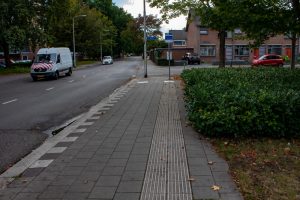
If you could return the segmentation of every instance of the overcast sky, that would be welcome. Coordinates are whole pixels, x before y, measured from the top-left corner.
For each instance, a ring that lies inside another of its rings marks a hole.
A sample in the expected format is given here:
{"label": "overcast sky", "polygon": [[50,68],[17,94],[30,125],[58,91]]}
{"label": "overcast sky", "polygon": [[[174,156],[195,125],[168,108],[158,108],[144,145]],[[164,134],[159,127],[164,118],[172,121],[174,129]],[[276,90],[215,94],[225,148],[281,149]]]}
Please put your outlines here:
{"label": "overcast sky", "polygon": [[[143,15],[143,0],[113,0],[113,4],[114,3],[118,6],[123,8],[123,9],[129,13],[134,17],[137,17],[139,13],[140,14]],[[170,30],[182,30],[186,25],[186,17],[184,16],[178,18],[170,20],[169,24],[165,24],[165,22],[162,26],[162,30],[160,30],[164,33],[169,31]],[[146,15],[153,14],[151,15],[156,15],[160,16],[159,14],[159,10],[156,8],[150,8],[148,3],[146,1]]]}

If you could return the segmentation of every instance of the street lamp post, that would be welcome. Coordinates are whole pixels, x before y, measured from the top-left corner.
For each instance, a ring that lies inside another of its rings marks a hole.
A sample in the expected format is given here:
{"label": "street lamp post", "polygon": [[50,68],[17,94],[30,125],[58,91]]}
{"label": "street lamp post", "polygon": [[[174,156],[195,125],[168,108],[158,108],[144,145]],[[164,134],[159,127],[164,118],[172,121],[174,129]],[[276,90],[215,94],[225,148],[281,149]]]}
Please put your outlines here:
{"label": "street lamp post", "polygon": [[[103,49],[102,46],[103,48],[102,41],[102,32],[109,32],[109,30],[105,29],[101,31],[100,32],[100,51],[101,61],[102,63],[103,53]],[[112,52],[112,47],[111,50]]]}
{"label": "street lamp post", "polygon": [[103,59],[102,50],[102,34],[100,30],[100,60],[102,64],[102,57]]}
{"label": "street lamp post", "polygon": [[77,15],[79,16],[74,16],[72,20],[73,20],[72,26],[73,28],[73,67],[76,67],[76,59],[75,44],[75,28],[74,21],[75,23],[75,18],[82,17],[86,17],[86,15]]}
{"label": "street lamp post", "polygon": [[144,57],[143,55],[144,59],[144,77],[147,78],[147,44],[146,29],[146,0],[143,1],[144,13],[143,11],[144,19]]}

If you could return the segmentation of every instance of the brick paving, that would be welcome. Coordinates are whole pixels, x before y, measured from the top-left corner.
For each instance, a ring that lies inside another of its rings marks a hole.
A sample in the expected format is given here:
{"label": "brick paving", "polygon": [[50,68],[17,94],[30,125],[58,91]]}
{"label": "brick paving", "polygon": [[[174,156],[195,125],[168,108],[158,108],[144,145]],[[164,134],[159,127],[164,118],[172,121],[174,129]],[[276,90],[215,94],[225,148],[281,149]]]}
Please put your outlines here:
{"label": "brick paving", "polygon": [[[106,107],[98,111],[71,133],[39,159],[34,165],[26,170],[7,186],[3,186],[0,190],[0,200],[12,199],[33,200],[37,199],[44,200],[74,200],[78,199],[111,200],[144,200],[148,199],[179,200],[222,199],[238,200],[242,198],[228,172],[228,164],[215,153],[209,143],[200,139],[198,134],[192,128],[185,125],[185,118],[184,103],[182,99],[182,92],[177,86],[177,82],[165,82],[166,77],[151,77],[146,79],[137,79],[127,91],[123,92]],[[217,185],[222,188],[217,191],[212,190],[212,185]]]}

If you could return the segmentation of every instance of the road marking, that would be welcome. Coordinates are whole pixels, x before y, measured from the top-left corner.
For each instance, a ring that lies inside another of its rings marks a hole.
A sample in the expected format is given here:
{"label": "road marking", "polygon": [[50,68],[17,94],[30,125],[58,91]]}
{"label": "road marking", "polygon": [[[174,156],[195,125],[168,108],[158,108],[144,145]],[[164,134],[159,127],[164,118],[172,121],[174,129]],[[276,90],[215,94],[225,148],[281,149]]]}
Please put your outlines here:
{"label": "road marking", "polygon": [[55,88],[53,87],[49,88],[47,88],[46,91],[49,91]]}
{"label": "road marking", "polygon": [[66,150],[67,147],[54,147],[47,152],[48,153],[61,153],[65,150]]}
{"label": "road marking", "polygon": [[168,80],[164,81],[164,83],[173,83],[175,82],[171,80]]}
{"label": "road marking", "polygon": [[147,84],[149,82],[147,81],[140,81],[136,83],[140,84]]}
{"label": "road marking", "polygon": [[34,164],[33,162],[33,166],[32,164],[29,168],[38,168],[43,167],[44,168],[48,166],[53,160],[37,160]]}
{"label": "road marking", "polygon": [[19,99],[15,99],[5,102],[2,103],[3,105],[11,103],[17,101]]}
{"label": "road marking", "polygon": [[70,83],[74,82],[74,80],[69,80],[71,81],[67,81]]}
{"label": "road marking", "polygon": [[61,142],[72,142],[76,141],[78,137],[66,137],[62,139]]}

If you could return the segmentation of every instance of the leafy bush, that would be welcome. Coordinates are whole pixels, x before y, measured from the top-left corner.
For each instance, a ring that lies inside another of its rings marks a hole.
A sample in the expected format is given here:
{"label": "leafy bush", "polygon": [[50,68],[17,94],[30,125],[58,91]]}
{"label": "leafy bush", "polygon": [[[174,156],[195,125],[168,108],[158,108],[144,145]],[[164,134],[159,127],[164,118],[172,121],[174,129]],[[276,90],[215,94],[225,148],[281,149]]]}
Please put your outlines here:
{"label": "leafy bush", "polygon": [[266,136],[279,137],[283,137],[300,136],[300,70],[279,69],[269,68],[247,69],[228,69],[198,69],[184,70],[182,76],[186,84],[185,92],[189,119],[198,130],[205,134],[212,136],[239,137],[249,136],[258,137]]}
{"label": "leafy bush", "polygon": [[[157,59],[157,65],[162,66],[168,66],[169,65],[169,61],[166,59]],[[174,59],[170,60],[170,66],[174,66],[174,60],[172,60]]]}
{"label": "leafy bush", "polygon": [[30,68],[32,64],[32,62],[23,62],[25,63],[19,62],[21,63],[14,63],[13,62],[12,67],[22,67],[27,68],[25,67]]}

